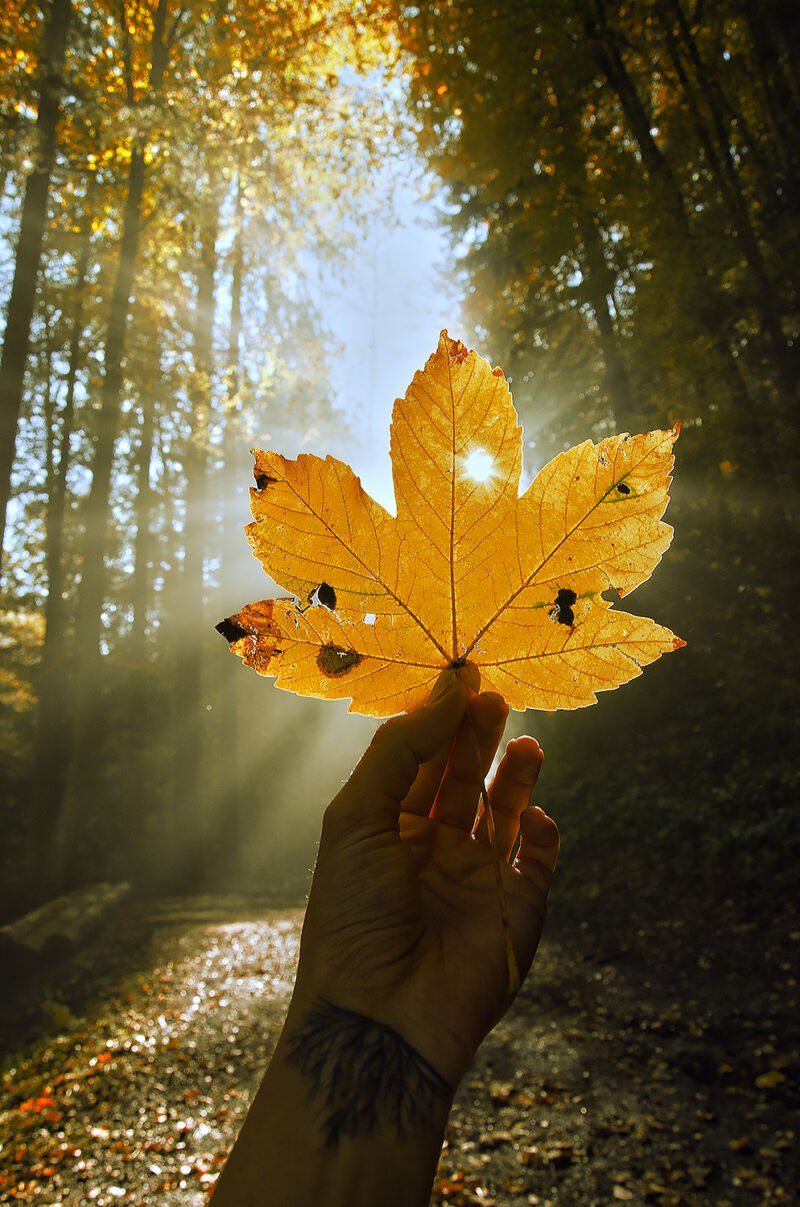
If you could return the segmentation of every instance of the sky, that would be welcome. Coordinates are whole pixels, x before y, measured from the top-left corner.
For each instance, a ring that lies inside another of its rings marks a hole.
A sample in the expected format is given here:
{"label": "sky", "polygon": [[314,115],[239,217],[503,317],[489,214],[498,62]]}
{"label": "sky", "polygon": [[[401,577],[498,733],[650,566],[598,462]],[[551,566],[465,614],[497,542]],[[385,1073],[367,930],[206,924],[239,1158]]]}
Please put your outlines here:
{"label": "sky", "polygon": [[435,198],[425,193],[425,181],[411,179],[410,163],[407,177],[396,171],[378,186],[385,190],[385,205],[373,211],[355,237],[353,250],[345,270],[322,270],[318,300],[339,352],[331,366],[336,405],[343,409],[352,428],[343,449],[310,449],[318,453],[333,452],[349,462],[361,477],[364,487],[387,508],[394,511],[389,454],[389,425],[394,399],[404,394],[415,373],[436,349],[440,330],[447,327],[453,336],[460,336],[460,311],[450,238]]}
{"label": "sky", "polygon": [[[334,405],[341,409],[347,422],[338,441],[327,424],[321,433],[276,433],[268,447],[291,458],[302,452],[324,456],[331,454],[348,463],[361,478],[364,488],[389,511],[395,512],[389,452],[389,427],[394,400],[404,394],[414,375],[436,349],[442,327],[458,338],[463,334],[455,258],[441,205],[411,155],[374,184],[372,197],[364,197],[363,217],[353,235],[353,248],[343,269],[315,260],[306,281],[336,350],[329,363]],[[247,600],[285,592],[266,575],[242,536],[232,581],[227,584],[232,611]],[[249,521],[248,493],[251,466],[248,455],[240,492],[242,527]]]}

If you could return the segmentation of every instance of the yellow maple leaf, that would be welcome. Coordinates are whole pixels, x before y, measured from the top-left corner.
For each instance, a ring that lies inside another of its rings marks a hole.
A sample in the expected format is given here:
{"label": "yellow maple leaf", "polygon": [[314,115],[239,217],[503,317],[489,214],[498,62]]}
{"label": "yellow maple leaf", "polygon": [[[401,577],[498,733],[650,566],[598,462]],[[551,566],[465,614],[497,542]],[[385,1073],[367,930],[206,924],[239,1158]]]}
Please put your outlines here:
{"label": "yellow maple leaf", "polygon": [[522,433],[503,372],[442,332],[438,348],[393,409],[391,451],[397,515],[393,516],[365,492],[353,470],[340,460],[303,454],[294,460],[256,449],[249,540],[266,571],[294,597],[255,602],[216,626],[245,663],[276,679],[278,687],[306,695],[351,699],[351,711],[384,717],[422,703],[443,667],[472,664],[480,671],[482,689],[500,691],[511,707],[553,710],[593,704],[598,691],[614,688],[638,675],[644,665],[685,643],[654,621],[617,610],[602,594],[610,588],[624,596],[648,577],[671,541],[672,530],[663,521],[679,424],[674,429],[581,444],[551,460],[521,497]]}

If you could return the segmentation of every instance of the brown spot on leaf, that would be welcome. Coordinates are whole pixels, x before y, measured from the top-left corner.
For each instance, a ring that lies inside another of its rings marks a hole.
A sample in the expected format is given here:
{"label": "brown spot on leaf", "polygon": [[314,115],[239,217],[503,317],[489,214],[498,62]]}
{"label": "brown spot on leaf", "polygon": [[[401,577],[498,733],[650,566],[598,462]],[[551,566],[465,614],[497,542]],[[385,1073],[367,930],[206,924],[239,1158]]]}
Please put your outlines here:
{"label": "brown spot on leaf", "polygon": [[619,483],[616,488],[619,494],[627,495],[631,493],[631,488],[624,483]]}
{"label": "brown spot on leaf", "polygon": [[317,664],[324,675],[331,677],[339,677],[348,673],[351,669],[362,661],[362,656],[355,651],[346,649],[332,644],[327,644],[322,646],[317,657]]}
{"label": "brown spot on leaf", "polygon": [[246,630],[241,627],[234,619],[229,617],[224,619],[214,627],[230,644],[248,635]]}
{"label": "brown spot on leaf", "polygon": [[456,363],[461,364],[469,357],[469,351],[465,345],[460,341],[453,341],[450,348],[450,354],[452,358]]}

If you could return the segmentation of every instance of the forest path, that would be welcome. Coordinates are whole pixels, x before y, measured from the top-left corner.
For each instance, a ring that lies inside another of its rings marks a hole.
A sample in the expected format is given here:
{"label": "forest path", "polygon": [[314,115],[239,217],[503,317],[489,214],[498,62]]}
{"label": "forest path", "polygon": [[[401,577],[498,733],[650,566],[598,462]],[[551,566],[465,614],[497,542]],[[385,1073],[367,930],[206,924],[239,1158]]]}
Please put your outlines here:
{"label": "forest path", "polygon": [[[605,932],[607,947],[597,950],[597,932],[554,918],[536,968],[511,1012],[486,1042],[457,1095],[432,1202],[453,1205],[585,1207],[622,1201],[671,1207],[797,1202],[798,1149],[792,1129],[797,1097],[798,1052],[783,1047],[793,1005],[779,968],[756,970],[757,993],[743,1001],[737,942],[752,948],[752,935],[728,926],[733,945],[698,948],[692,917],[640,928],[623,947]],[[0,1202],[107,1207],[119,1203],[195,1206],[205,1202],[267,1061],[289,1000],[303,910],[212,898],[133,905],[98,945],[74,962],[59,1001],[43,1005],[54,1037],[22,1052],[3,1077]]]}

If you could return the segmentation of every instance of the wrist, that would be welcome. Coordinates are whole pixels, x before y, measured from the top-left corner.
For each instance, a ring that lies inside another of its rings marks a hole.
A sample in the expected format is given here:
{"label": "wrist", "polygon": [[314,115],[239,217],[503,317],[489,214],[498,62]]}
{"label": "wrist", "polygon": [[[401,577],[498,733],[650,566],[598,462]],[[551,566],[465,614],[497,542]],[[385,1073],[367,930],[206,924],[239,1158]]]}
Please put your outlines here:
{"label": "wrist", "polygon": [[410,980],[393,986],[354,984],[345,976],[320,978],[304,976],[301,963],[284,1030],[287,1035],[296,1030],[321,1001],[350,1012],[393,1032],[429,1066],[446,1086],[451,1099],[471,1064],[484,1035],[479,1022],[462,1014],[453,1022],[453,1003],[443,994],[440,999],[429,994],[421,994]]}
{"label": "wrist", "polygon": [[403,1141],[427,1130],[443,1109],[445,1119],[452,1099],[452,1089],[438,1071],[404,1036],[382,1021],[347,1008],[320,997],[298,1016],[290,1018],[282,1042],[282,1056],[304,1077],[316,1107],[316,1121],[329,1147],[334,1148],[342,1138],[356,1139],[388,1133]]}
{"label": "wrist", "polygon": [[[319,999],[309,1006],[294,1001],[266,1076],[220,1182],[215,1200],[222,1207],[253,1207],[280,1202],[283,1207],[375,1207],[427,1207],[453,1093],[437,1072],[394,1031],[380,1023]],[[266,1177],[253,1181],[255,1168],[266,1170]]]}

